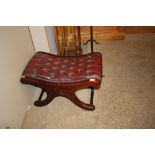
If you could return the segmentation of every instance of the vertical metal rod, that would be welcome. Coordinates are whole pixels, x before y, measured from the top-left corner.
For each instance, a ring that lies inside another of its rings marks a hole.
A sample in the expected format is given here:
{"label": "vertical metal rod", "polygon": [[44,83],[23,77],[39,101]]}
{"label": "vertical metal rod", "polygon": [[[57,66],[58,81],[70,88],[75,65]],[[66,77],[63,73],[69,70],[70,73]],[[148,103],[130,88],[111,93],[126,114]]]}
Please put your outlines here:
{"label": "vertical metal rod", "polygon": [[60,41],[58,39],[58,27],[56,26],[53,27],[54,32],[54,36],[56,43],[57,50],[57,54],[61,55],[59,54],[61,54],[60,47]]}
{"label": "vertical metal rod", "polygon": [[90,87],[91,91],[90,104],[93,105],[94,92],[94,87]]}
{"label": "vertical metal rod", "polygon": [[78,40],[77,38],[78,42],[78,50],[81,56],[82,53],[81,46],[81,35],[80,26],[77,26],[77,36]]}
{"label": "vertical metal rod", "polygon": [[41,93],[38,99],[38,101],[41,101],[42,97],[44,93],[44,90],[42,89]]}
{"label": "vertical metal rod", "polygon": [[65,39],[66,39],[65,36],[65,28],[66,27],[62,26],[62,44],[63,48],[62,46],[63,53],[62,54],[64,57],[65,53],[66,42]]}
{"label": "vertical metal rod", "polygon": [[74,39],[74,44],[76,53],[76,57],[78,53],[77,41],[76,34],[76,26],[73,26]]}
{"label": "vertical metal rod", "polygon": [[90,26],[90,34],[91,46],[91,53],[93,53],[93,26]]}
{"label": "vertical metal rod", "polygon": [[[93,50],[93,26],[90,26],[90,33],[91,47],[91,53],[95,52]],[[93,104],[94,92],[94,87],[90,87],[91,91],[90,104],[94,105]]]}

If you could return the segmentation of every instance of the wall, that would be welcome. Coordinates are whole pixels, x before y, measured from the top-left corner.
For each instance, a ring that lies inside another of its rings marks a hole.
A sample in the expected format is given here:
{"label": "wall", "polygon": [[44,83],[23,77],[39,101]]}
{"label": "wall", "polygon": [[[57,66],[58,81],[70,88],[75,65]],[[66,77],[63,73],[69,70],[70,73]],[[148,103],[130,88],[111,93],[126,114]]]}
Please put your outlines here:
{"label": "wall", "polygon": [[32,56],[34,53],[34,49],[30,35],[28,27],[0,27],[0,128],[20,128],[22,124],[27,108],[29,103],[31,103],[32,96],[34,92],[34,87],[28,85],[24,85],[20,83],[20,78],[24,68],[28,61]]}
{"label": "wall", "polygon": [[46,27],[46,31],[49,45],[50,50],[52,54],[57,54],[56,42],[55,41],[54,35],[53,26],[46,26],[45,29]]}
{"label": "wall", "polygon": [[46,30],[44,26],[30,26],[29,28],[30,30],[33,42],[34,43],[35,51],[44,51],[50,53],[51,53],[48,41]]}

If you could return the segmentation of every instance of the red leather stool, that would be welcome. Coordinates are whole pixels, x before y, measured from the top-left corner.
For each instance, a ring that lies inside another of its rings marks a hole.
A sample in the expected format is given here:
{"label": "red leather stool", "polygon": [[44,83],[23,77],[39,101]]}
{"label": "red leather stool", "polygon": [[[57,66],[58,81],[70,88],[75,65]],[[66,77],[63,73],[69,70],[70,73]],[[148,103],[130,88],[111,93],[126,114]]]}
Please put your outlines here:
{"label": "red leather stool", "polygon": [[[83,102],[78,99],[75,93],[78,90],[83,88],[94,88],[98,89],[100,86],[102,79],[102,56],[101,54],[96,52],[80,56],[74,56],[68,57],[58,56],[50,54],[43,52],[37,52],[32,58],[27,65],[23,73],[20,81],[24,84],[28,84],[33,85],[42,89],[39,99],[33,103],[37,106],[43,106],[49,104],[54,98],[58,96],[62,96],[67,98],[73,102],[76,105],[86,110],[93,110],[96,108],[93,104],[93,97],[94,93],[93,89],[91,89],[91,97],[90,104],[83,103]],[[48,93],[46,99],[42,100],[41,99],[43,95],[44,92]]]}

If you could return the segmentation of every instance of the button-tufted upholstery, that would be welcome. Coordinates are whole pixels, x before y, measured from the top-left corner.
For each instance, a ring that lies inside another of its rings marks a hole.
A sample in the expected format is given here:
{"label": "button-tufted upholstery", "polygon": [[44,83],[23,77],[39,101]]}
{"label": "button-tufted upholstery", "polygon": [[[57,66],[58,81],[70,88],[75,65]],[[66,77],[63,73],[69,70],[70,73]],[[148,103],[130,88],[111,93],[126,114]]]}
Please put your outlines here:
{"label": "button-tufted upholstery", "polygon": [[87,80],[92,81],[99,80],[100,82],[102,75],[102,61],[101,54],[96,52],[91,54],[87,54],[82,56],[70,57],[65,57],[57,56],[43,52],[37,52],[32,58],[27,65],[24,71],[23,76],[32,78],[35,80],[41,80],[49,82],[60,83],[68,83],[79,82]]}

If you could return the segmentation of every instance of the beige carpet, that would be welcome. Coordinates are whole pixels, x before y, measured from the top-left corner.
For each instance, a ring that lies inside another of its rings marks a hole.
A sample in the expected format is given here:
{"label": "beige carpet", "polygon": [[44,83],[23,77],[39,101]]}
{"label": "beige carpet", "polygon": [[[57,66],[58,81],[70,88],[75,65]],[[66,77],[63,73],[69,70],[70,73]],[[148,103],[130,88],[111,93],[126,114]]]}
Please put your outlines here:
{"label": "beige carpet", "polygon": [[[25,118],[22,128],[155,128],[155,34],[141,34],[137,35],[128,35],[126,39],[122,41],[106,41],[99,45],[95,46],[95,49],[103,54],[104,61],[103,62],[103,69],[105,77],[102,83],[101,89],[95,91],[94,101],[96,108],[96,110],[92,112],[82,110],[74,105],[68,100],[62,97],[57,97],[52,103],[47,106],[40,108],[36,107],[32,105]],[[89,101],[89,95],[90,95],[88,90],[83,90],[77,93],[84,102]],[[38,89],[33,97],[37,99],[38,93]],[[84,47],[84,51],[85,50],[89,51],[89,48]]]}

